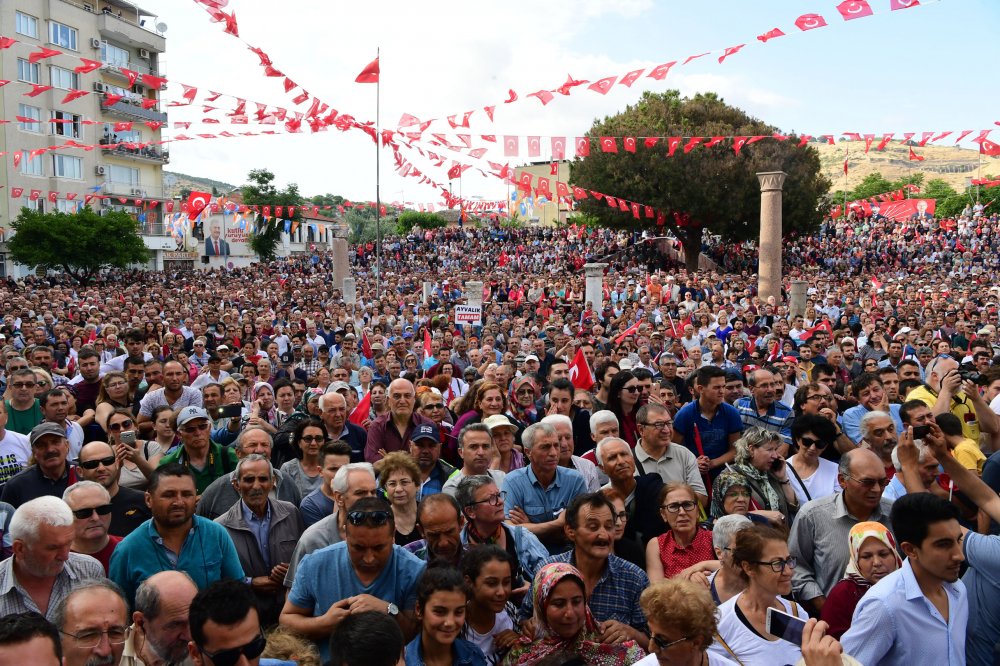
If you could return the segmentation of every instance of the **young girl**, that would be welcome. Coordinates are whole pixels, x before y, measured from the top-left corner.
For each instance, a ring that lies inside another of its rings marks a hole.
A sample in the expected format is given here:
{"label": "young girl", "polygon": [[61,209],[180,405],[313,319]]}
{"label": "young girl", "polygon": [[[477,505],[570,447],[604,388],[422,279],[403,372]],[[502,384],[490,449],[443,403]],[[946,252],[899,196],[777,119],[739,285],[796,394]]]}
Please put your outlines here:
{"label": "young girl", "polygon": [[416,615],[421,631],[407,646],[405,652],[405,666],[486,666],[486,661],[481,650],[472,642],[459,638],[465,625],[466,607],[469,600],[466,586],[460,572],[453,567],[431,563],[423,573],[417,586]]}
{"label": "young girl", "polygon": [[471,548],[463,557],[463,575],[470,592],[464,636],[482,650],[488,664],[499,664],[507,650],[519,639],[514,630],[515,607],[509,602],[512,592],[512,564],[510,556],[505,550],[494,544]]}

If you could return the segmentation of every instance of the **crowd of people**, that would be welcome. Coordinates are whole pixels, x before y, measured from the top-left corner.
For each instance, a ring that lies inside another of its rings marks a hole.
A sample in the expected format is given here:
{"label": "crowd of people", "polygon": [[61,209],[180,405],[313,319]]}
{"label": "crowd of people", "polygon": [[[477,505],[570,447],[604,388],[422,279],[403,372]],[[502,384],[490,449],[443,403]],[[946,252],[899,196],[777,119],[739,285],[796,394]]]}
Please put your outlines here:
{"label": "crowd of people", "polygon": [[[447,228],[385,239],[380,262],[366,245],[351,253],[356,302],[330,284],[333,258],[325,253],[280,259],[267,266],[196,273],[108,272],[85,286],[56,275],[1,282],[0,528],[0,652],[41,664],[397,664],[810,664],[992,664],[1000,635],[1000,431],[1000,352],[995,234],[1000,218],[829,221],[816,234],[786,247],[787,278],[809,282],[804,303],[758,296],[753,247],[705,244],[718,269],[690,273],[667,257],[671,239],[571,226],[545,229]],[[483,283],[481,325],[455,325],[454,306],[467,303],[472,280]],[[588,301],[581,267],[596,260],[609,264],[600,299]],[[780,613],[805,623],[798,638],[776,628]]]}

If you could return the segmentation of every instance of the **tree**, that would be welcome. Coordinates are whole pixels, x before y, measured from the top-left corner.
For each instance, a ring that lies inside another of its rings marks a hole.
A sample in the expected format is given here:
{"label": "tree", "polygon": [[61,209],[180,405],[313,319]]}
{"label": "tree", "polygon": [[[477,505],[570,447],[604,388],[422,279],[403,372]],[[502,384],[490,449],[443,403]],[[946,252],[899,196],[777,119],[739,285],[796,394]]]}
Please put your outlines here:
{"label": "tree", "polygon": [[[666,225],[673,230],[684,246],[688,270],[696,270],[704,230],[720,235],[727,243],[758,238],[760,190],[756,172],[781,170],[788,174],[784,185],[783,228],[787,234],[817,229],[822,217],[818,203],[831,184],[821,173],[818,153],[810,147],[797,148],[798,138],[790,137],[787,141],[763,140],[743,147],[740,155],[736,155],[730,139],[709,148],[698,147],[686,153],[680,146],[671,158],[662,143],[648,149],[640,144],[636,152],[602,153],[596,147],[590,155],[573,163],[571,172],[574,185],[607,193],[650,206],[666,213]],[[645,93],[638,103],[615,116],[593,122],[589,136],[640,137],[685,136],[768,136],[777,133],[777,129],[729,105],[713,93],[699,94],[692,98],[682,98],[677,90],[659,94]],[[642,216],[636,221],[631,214],[613,210],[604,203],[588,197],[580,205],[581,212],[597,216],[604,225],[649,229],[655,222]]]}
{"label": "tree", "polygon": [[7,243],[12,259],[33,269],[60,269],[83,285],[87,284],[104,268],[123,268],[148,261],[149,253],[139,233],[138,223],[127,212],[113,211],[101,216],[88,206],[73,214],[59,212],[41,213],[24,207],[12,226],[16,233]]}
{"label": "tree", "polygon": [[445,227],[447,223],[445,219],[435,213],[412,211],[405,211],[399,215],[396,226],[396,232],[400,235],[406,236],[414,227],[426,230]]}
{"label": "tree", "polygon": [[262,261],[273,261],[277,255],[277,245],[284,227],[283,220],[300,221],[301,216],[299,208],[302,204],[302,198],[296,184],[292,183],[282,190],[278,190],[273,183],[275,175],[265,168],[251,170],[248,175],[249,183],[241,187],[244,203],[248,206],[296,206],[294,215],[285,215],[281,219],[269,220],[262,214],[258,214],[255,229],[250,233],[249,246]]}

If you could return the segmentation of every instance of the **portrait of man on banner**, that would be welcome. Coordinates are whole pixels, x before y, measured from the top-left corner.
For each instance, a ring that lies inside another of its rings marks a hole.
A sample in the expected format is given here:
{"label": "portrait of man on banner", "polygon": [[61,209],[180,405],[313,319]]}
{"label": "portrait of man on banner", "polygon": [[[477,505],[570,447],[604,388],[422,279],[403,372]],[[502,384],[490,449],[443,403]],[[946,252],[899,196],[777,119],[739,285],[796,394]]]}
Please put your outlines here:
{"label": "portrait of man on banner", "polygon": [[213,257],[211,256],[228,257],[230,254],[230,246],[223,233],[223,223],[217,220],[212,220],[209,224],[209,233],[206,237],[205,244],[204,256]]}

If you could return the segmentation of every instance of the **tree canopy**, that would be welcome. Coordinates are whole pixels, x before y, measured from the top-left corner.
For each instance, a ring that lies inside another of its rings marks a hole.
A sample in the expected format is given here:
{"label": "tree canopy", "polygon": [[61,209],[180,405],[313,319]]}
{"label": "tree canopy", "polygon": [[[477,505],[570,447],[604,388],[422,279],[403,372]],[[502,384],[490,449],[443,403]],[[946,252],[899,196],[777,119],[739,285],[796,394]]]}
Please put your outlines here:
{"label": "tree canopy", "polygon": [[[251,170],[248,174],[248,183],[241,188],[244,202],[248,206],[293,206],[298,207],[302,205],[302,198],[297,185],[293,183],[278,191],[273,182],[276,176],[266,168]],[[273,261],[277,255],[277,245],[284,227],[282,221],[272,222],[264,219],[263,215],[259,215],[256,227],[250,234],[249,245],[262,261]],[[297,207],[293,215],[288,215],[282,218],[297,221],[301,219],[300,211]]]}
{"label": "tree canopy", "polygon": [[[590,136],[639,137],[637,152],[602,153],[597,149],[572,164],[572,183],[577,186],[614,194],[666,212],[666,224],[683,243],[689,270],[696,267],[704,230],[720,235],[726,242],[738,242],[759,237],[760,187],[755,173],[765,171],[784,171],[783,228],[786,235],[815,230],[823,217],[818,203],[830,188],[830,181],[821,174],[818,153],[810,147],[799,148],[797,136],[781,142],[770,138],[743,146],[740,155],[736,155],[730,139],[708,148],[700,145],[686,154],[681,147],[669,158],[665,146],[644,147],[642,137],[769,136],[778,133],[777,129],[726,103],[713,92],[682,98],[677,90],[658,94],[648,92],[633,106],[616,115],[595,121],[589,132]],[[655,221],[621,212],[593,199],[586,199],[580,203],[581,212],[596,216],[604,225],[655,230]]]}
{"label": "tree canopy", "polygon": [[139,233],[138,223],[126,212],[110,211],[105,215],[100,215],[88,206],[75,213],[40,213],[24,207],[12,226],[16,234],[6,242],[13,260],[36,270],[60,269],[83,285],[88,284],[103,268],[123,268],[148,261],[149,253]]}

